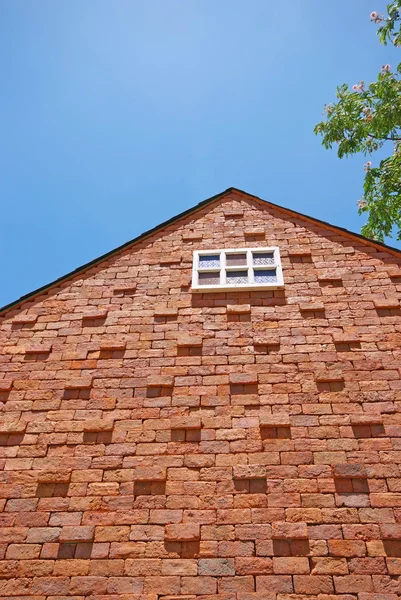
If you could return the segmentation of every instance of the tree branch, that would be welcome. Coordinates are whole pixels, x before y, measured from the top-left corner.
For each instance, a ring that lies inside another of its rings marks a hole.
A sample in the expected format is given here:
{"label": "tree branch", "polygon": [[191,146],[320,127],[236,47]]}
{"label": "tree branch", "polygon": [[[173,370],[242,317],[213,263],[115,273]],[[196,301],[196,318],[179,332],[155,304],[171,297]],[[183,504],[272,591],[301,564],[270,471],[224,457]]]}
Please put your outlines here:
{"label": "tree branch", "polygon": [[373,135],[368,133],[367,135],[371,138],[381,141],[381,140],[390,141],[401,141],[401,137],[396,136],[392,137],[383,136],[381,137],[377,137]]}

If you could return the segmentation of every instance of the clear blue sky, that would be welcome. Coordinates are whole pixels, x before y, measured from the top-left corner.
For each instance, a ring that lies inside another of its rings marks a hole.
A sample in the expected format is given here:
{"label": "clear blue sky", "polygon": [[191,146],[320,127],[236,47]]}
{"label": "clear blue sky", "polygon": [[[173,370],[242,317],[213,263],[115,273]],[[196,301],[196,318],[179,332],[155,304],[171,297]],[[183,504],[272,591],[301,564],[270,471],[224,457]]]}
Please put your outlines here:
{"label": "clear blue sky", "polygon": [[317,0],[251,0],[9,0],[2,0],[0,7],[0,65],[2,76],[0,100],[0,128],[1,266],[0,305],[13,301],[227,187],[234,186],[277,203],[358,232],[363,222],[357,215],[356,202],[361,195],[364,157],[338,161],[335,152],[325,151],[312,131],[325,103],[334,100],[336,84],[373,80],[383,63],[397,64],[401,59],[394,48],[380,46],[369,18],[370,10],[385,11],[383,0],[338,0],[334,3]]}

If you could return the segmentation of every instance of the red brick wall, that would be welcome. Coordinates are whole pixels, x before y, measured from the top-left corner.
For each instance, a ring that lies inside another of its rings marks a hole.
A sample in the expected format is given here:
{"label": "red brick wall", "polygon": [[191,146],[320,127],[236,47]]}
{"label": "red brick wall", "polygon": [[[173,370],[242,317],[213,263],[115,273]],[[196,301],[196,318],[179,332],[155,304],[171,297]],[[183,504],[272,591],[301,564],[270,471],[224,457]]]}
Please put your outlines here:
{"label": "red brick wall", "polygon": [[[0,430],[0,596],[36,599],[153,600],[165,599],[276,600],[394,600],[401,595],[401,384],[400,260],[387,252],[234,194],[230,195],[67,282],[5,314],[1,326],[0,399],[3,403]],[[286,283],[284,291],[193,295],[190,288],[193,249],[279,245]]]}

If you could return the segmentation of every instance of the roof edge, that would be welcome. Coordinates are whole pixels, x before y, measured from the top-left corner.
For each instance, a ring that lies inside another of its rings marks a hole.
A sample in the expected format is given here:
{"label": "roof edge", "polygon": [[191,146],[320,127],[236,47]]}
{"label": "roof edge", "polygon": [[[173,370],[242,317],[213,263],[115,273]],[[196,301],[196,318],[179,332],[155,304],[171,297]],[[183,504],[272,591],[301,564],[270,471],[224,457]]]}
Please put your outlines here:
{"label": "roof edge", "polygon": [[176,215],[108,252],[78,267],[72,271],[37,289],[24,295],[12,302],[0,307],[0,317],[9,310],[17,307],[24,302],[32,298],[45,292],[55,286],[96,265],[104,260],[117,254],[128,247],[145,239],[155,233],[209,204],[233,192],[271,206],[285,214],[299,217],[311,223],[316,223],[333,231],[338,232],[350,238],[355,238],[363,243],[388,252],[401,258],[401,250],[378,241],[372,240],[354,232],[348,230],[339,226],[333,225],[322,220],[301,213],[292,209],[286,208],[234,187],[230,187],[225,190],[200,202],[194,206]]}
{"label": "roof edge", "polygon": [[401,249],[390,246],[382,242],[371,239],[342,227],[334,225],[320,219],[305,214],[276,204],[270,201],[265,200],[257,196],[255,196],[237,188],[230,188],[224,192],[234,191],[239,194],[249,198],[250,197],[263,203],[271,206],[278,210],[290,215],[294,215],[312,223],[316,223],[332,230],[337,231],[352,238],[356,238],[368,245],[370,245],[376,248],[385,250],[400,257],[401,255]]}
{"label": "roof edge", "polygon": [[0,317],[4,316],[2,313],[7,311],[30,299],[63,282],[114,255],[117,254],[131,245],[140,241],[184,217],[201,208],[211,202],[220,198],[233,191],[236,188],[229,188],[224,191],[211,197],[184,211],[176,215],[156,226],[146,231],[135,238],[126,242],[106,253],[78,267],[72,271],[34,290],[7,304],[0,308]]}

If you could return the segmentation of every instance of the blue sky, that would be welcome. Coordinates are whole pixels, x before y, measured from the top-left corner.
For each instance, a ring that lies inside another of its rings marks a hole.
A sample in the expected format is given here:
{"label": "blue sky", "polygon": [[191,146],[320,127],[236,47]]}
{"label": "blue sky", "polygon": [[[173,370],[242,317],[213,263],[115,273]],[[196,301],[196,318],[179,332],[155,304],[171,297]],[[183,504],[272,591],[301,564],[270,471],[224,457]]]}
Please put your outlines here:
{"label": "blue sky", "polygon": [[312,131],[325,103],[334,100],[336,84],[374,80],[382,64],[400,62],[399,51],[380,45],[368,15],[373,10],[385,11],[382,0],[338,0],[334,3],[317,0],[291,0],[284,2],[265,0],[78,0],[3,0],[0,4],[0,66],[3,80],[0,98],[0,128],[1,266],[0,305],[6,304],[89,261],[202,200],[233,185],[268,200],[358,232],[364,221],[357,215],[356,202],[361,195],[364,157],[338,161],[335,152],[325,151]]}

